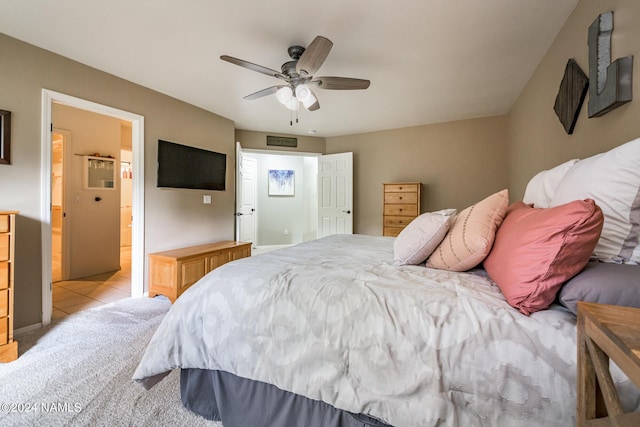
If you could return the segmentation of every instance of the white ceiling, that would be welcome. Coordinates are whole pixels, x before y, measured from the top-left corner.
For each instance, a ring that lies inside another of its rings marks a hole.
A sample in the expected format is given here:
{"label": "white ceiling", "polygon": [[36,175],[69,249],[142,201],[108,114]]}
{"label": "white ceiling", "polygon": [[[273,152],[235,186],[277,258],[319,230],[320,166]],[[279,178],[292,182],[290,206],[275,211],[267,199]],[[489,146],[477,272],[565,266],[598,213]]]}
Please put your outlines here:
{"label": "white ceiling", "polygon": [[[303,135],[314,129],[317,136],[334,136],[509,113],[510,109],[579,0],[320,0],[313,1],[255,0],[118,0],[98,1],[76,0],[1,0],[0,5],[0,32],[187,102],[233,120],[238,129],[287,133]],[[317,34],[333,40],[334,46],[317,75],[363,78],[371,81],[370,89],[360,91],[316,90],[322,108],[316,112],[300,111],[298,124],[290,125],[290,113],[271,96],[249,101],[241,97],[267,87],[280,84],[280,80],[219,60],[219,56],[225,54],[278,70],[288,60],[287,47],[297,44],[307,46]]]}

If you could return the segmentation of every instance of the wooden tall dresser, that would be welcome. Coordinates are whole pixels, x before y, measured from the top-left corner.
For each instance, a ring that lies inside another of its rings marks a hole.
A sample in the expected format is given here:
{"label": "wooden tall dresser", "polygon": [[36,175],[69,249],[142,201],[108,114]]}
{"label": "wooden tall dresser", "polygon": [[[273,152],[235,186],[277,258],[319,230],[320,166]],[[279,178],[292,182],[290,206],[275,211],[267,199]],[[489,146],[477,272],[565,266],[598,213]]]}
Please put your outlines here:
{"label": "wooden tall dresser", "polygon": [[414,219],[420,214],[420,197],[421,183],[417,182],[408,182],[404,183],[383,183],[383,198],[384,202],[383,209],[383,236],[396,236]]}
{"label": "wooden tall dresser", "polygon": [[17,359],[18,353],[18,343],[13,338],[13,326],[14,310],[13,306],[14,298],[14,267],[15,217],[18,212],[14,211],[4,211],[0,210],[0,362],[9,362]]}

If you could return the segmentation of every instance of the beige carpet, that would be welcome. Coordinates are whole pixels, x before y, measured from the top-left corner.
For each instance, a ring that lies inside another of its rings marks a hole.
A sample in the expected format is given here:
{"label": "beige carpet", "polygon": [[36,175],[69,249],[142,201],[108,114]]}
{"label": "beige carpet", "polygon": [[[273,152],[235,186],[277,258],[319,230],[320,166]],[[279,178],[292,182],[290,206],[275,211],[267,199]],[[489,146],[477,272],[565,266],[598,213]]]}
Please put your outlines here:
{"label": "beige carpet", "polygon": [[179,372],[175,371],[148,392],[130,379],[148,342],[170,306],[168,300],[160,298],[127,299],[72,315],[45,328],[18,336],[20,357],[16,361],[0,365],[0,426],[210,426],[221,427],[221,423],[208,421],[186,410],[181,404],[179,390]]}

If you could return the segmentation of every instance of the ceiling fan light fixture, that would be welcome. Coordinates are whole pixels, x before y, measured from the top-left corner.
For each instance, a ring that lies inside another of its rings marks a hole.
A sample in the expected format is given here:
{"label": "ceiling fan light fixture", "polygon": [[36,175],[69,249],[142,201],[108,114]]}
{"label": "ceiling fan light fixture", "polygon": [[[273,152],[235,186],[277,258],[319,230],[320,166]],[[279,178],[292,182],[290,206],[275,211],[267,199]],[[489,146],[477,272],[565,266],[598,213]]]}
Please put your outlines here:
{"label": "ceiling fan light fixture", "polygon": [[294,95],[290,100],[288,104],[285,104],[285,106],[289,109],[293,111],[298,111],[299,107],[299,103],[297,98]]}
{"label": "ceiling fan light fixture", "polygon": [[317,100],[316,98],[312,93],[306,100],[302,101],[305,108],[307,109],[317,102]]}
{"label": "ceiling fan light fixture", "polygon": [[293,97],[293,93],[292,89],[288,86],[285,86],[277,90],[276,95],[277,100],[284,105],[288,107],[291,103],[292,97]]}
{"label": "ceiling fan light fixture", "polygon": [[281,72],[240,59],[225,55],[220,56],[220,59],[247,69],[284,80],[286,84],[274,86],[253,93],[244,97],[244,99],[254,100],[265,96],[275,94],[279,102],[291,111],[299,112],[300,103],[309,111],[317,111],[320,107],[317,96],[314,90],[318,88],[322,89],[339,90],[367,89],[370,84],[369,80],[344,77],[313,77],[325,61],[333,45],[330,40],[322,36],[317,36],[306,48],[299,46],[292,46],[287,50],[291,60],[281,65]]}
{"label": "ceiling fan light fixture", "polygon": [[304,103],[311,97],[313,97],[313,96],[310,89],[305,85],[301,84],[295,87],[295,94],[298,99],[299,100]]}

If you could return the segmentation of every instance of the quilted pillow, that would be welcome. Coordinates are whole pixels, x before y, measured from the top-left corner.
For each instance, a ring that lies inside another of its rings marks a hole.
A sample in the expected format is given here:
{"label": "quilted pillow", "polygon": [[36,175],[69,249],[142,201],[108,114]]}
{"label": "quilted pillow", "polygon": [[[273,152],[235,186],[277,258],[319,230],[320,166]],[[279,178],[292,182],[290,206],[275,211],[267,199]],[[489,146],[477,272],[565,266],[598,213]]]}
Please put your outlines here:
{"label": "quilted pillow", "polygon": [[447,210],[425,213],[419,216],[412,221],[399,233],[394,242],[394,264],[399,265],[415,265],[420,264],[425,261],[446,235],[456,211],[455,209],[447,209]]}
{"label": "quilted pillow", "polygon": [[561,285],[585,267],[596,245],[602,229],[603,221],[602,211],[592,199],[575,201],[553,208],[534,208],[520,201],[513,204],[508,209],[504,220],[497,232],[493,249],[484,262],[484,267],[491,278],[500,288],[509,304],[517,308],[525,315],[547,308],[554,300]]}
{"label": "quilted pillow", "polygon": [[508,190],[505,189],[492,195],[477,203],[465,209],[457,215],[451,228],[440,245],[436,248],[427,261],[426,267],[453,271],[466,271],[480,264],[489,253],[494,241],[496,230],[501,224],[508,206]]}
{"label": "quilted pillow", "polygon": [[589,262],[583,270],[562,286],[558,295],[560,303],[577,315],[577,301],[583,301],[640,308],[640,265],[620,264],[596,262]]}
{"label": "quilted pillow", "polygon": [[604,224],[601,237],[594,251],[593,258],[605,262],[640,264],[640,138],[601,154],[584,159],[573,166],[563,177],[551,202],[551,206],[558,206],[573,200],[592,198],[602,209],[604,216]]}
{"label": "quilted pillow", "polygon": [[523,199],[523,202],[527,204],[533,204],[534,207],[541,208],[545,208],[549,207],[552,199],[556,192],[558,186],[561,180],[570,168],[577,163],[580,159],[573,159],[557,166],[551,169],[542,171],[537,174],[531,179],[527,185]]}

